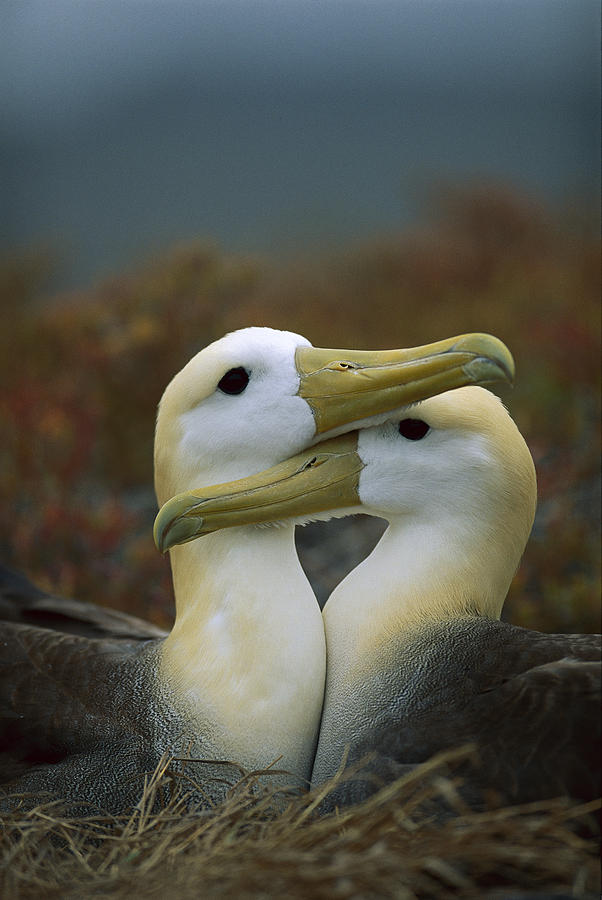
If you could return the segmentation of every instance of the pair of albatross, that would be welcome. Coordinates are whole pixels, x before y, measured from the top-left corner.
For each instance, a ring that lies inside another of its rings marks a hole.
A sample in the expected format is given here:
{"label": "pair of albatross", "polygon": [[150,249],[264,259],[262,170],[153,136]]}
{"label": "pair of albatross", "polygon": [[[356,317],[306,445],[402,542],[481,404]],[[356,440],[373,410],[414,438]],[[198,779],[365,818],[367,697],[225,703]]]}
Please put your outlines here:
{"label": "pair of albatross", "polygon": [[474,385],[429,398],[375,426],[331,439],[253,477],[175,496],[162,507],[155,524],[155,538],[162,551],[234,524],[303,522],[361,512],[387,519],[390,525],[371,555],[344,579],[327,601],[323,613],[327,645],[327,682],[312,781],[317,786],[336,773],[347,750],[353,763],[370,753],[363,778],[341,783],[328,799],[326,807],[356,801],[439,751],[470,743],[476,745],[478,766],[464,769],[463,797],[471,804],[525,802],[564,795],[588,801],[600,795],[600,635],[547,635],[500,622],[502,606],[531,531],[536,505],[536,477],[531,455],[518,429],[497,397]]}
{"label": "pair of albatross", "polygon": [[[209,797],[220,797],[221,760],[232,760],[250,769],[268,766],[275,760],[301,784],[310,780],[321,716],[326,666],[326,651],[322,615],[296,557],[293,523],[271,530],[244,524],[171,549],[177,618],[170,634],[162,637],[150,626],[96,610],[94,614],[40,597],[24,602],[22,582],[7,597],[10,618],[0,627],[1,778],[8,792],[50,792],[72,801],[89,801],[109,809],[121,809],[139,798],[140,773],[153,769],[163,752],[214,761],[199,770]],[[221,483],[256,473],[324,439],[386,419],[391,412],[450,388],[505,379],[512,364],[507,349],[493,337],[468,335],[409,351],[331,351],[314,348],[301,336],[267,329],[244,329],[209,346],[190,361],[167,388],[159,408],[155,445],[155,485],[159,504],[200,484]]]}

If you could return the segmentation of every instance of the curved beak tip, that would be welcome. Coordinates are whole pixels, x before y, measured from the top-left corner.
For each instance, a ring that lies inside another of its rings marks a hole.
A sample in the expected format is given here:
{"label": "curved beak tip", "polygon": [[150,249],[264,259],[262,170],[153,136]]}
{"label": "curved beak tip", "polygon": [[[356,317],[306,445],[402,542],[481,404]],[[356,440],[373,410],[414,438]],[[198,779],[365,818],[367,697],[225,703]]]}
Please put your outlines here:
{"label": "curved beak tip", "polygon": [[158,550],[163,554],[175,545],[188,542],[202,535],[205,522],[203,517],[196,515],[187,515],[184,511],[174,515],[172,509],[170,517],[166,522],[165,507],[157,515],[153,531],[154,540]]}
{"label": "curved beak tip", "polygon": [[153,537],[156,548],[163,554],[165,553],[168,548],[165,545],[165,529],[157,527],[156,521],[153,530]]}
{"label": "curved beak tip", "polygon": [[513,385],[515,372],[513,360],[506,360],[478,357],[465,364],[463,368],[468,377],[476,384],[483,384],[504,381]]}
{"label": "curved beak tip", "polygon": [[504,381],[513,384],[515,376],[515,365],[513,357],[506,345],[499,339],[492,335],[483,333],[475,333],[461,336],[451,349],[455,351],[475,352],[475,357],[464,366],[464,371],[476,382]]}

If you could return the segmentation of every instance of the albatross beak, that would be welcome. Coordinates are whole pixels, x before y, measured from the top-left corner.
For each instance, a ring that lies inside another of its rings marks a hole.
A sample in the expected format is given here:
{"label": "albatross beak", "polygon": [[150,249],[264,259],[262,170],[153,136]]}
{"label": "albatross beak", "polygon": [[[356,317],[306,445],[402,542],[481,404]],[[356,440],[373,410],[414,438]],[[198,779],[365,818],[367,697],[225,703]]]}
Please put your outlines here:
{"label": "albatross beak", "polygon": [[307,401],[313,412],[316,424],[316,434],[322,434],[381,413],[386,413],[443,392],[470,384],[484,384],[502,381],[512,382],[514,377],[514,362],[509,350],[501,341],[491,335],[471,333],[415,348],[383,351],[337,350],[303,347],[297,348],[295,360],[300,377],[299,395]]}
{"label": "albatross beak", "polygon": [[324,442],[256,475],[203,489],[178,494],[165,503],[156,517],[154,528],[154,538],[159,551],[164,552],[174,546],[227,527],[276,521],[301,515],[311,515],[331,509],[359,505],[358,486],[360,472],[364,465],[357,453],[357,432],[352,432]]}

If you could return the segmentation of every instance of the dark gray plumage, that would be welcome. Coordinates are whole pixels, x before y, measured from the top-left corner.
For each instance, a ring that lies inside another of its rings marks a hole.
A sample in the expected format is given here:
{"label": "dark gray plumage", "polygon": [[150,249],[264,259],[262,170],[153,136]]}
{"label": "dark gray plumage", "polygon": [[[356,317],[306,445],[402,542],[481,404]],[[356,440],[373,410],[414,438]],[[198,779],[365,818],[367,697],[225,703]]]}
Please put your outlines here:
{"label": "dark gray plumage", "polygon": [[95,604],[57,596],[44,592],[23,575],[0,564],[0,622],[35,626],[93,638],[109,637],[142,639],[161,638],[167,636],[165,631],[149,622],[123,612]]}
{"label": "dark gray plumage", "polygon": [[[114,813],[128,809],[140,799],[145,774],[152,773],[165,752],[203,759],[215,759],[210,721],[201,733],[187,733],[188,723],[177,714],[164,685],[159,687],[156,677],[162,630],[138,618],[99,606],[47,595],[22,575],[0,566],[0,661],[0,807],[14,806],[18,800],[6,800],[7,795],[31,794],[23,800],[28,806],[47,796],[64,800],[73,814],[96,808]],[[229,763],[188,763],[187,771],[202,778],[208,796],[222,796],[225,784],[236,782],[241,771]]]}
{"label": "dark gray plumage", "polygon": [[337,698],[324,711],[312,780],[317,785],[336,772],[346,745],[349,749],[349,763],[370,756],[360,779],[342,784],[327,800],[327,808],[357,802],[441,751],[472,743],[476,748],[476,761],[463,764],[457,772],[465,782],[459,791],[471,806],[479,808],[491,803],[521,803],[567,795],[583,802],[600,796],[600,744],[601,648],[599,635],[542,634],[494,620],[474,617],[433,624],[385,645],[377,668],[368,665],[359,670],[348,690],[339,684]]}
{"label": "dark gray plumage", "polygon": [[[67,798],[74,796],[74,785],[82,786],[81,796],[102,807],[116,809],[135,801],[141,785],[141,773],[154,768],[159,757],[151,739],[154,705],[151,701],[152,676],[147,682],[140,676],[151,668],[152,647],[163,632],[152,624],[99,606],[45,594],[21,574],[0,566],[0,671],[0,782],[6,792],[31,792],[36,795],[46,792]],[[124,796],[124,783],[131,782],[131,794]],[[131,711],[134,699],[143,715]]]}

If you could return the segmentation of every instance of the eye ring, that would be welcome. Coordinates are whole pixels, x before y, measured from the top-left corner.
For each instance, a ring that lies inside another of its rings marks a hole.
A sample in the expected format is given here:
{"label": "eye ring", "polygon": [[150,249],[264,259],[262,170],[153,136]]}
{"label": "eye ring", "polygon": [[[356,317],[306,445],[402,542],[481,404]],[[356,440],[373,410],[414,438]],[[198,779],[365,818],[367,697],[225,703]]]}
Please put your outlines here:
{"label": "eye ring", "polygon": [[218,383],[217,387],[224,393],[230,395],[237,395],[242,393],[248,385],[249,379],[249,375],[244,367],[235,367],[226,372]]}
{"label": "eye ring", "polygon": [[422,440],[430,430],[430,426],[422,420],[409,418],[400,421],[398,428],[400,434],[405,438],[412,441]]}

